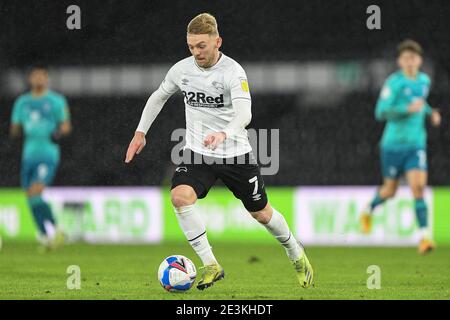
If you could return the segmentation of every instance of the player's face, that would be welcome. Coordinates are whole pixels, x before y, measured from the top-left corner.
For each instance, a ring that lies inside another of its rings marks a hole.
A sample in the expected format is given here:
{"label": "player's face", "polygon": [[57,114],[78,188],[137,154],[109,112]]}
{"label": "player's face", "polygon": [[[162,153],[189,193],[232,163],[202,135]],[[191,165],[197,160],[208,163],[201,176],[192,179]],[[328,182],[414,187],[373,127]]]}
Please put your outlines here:
{"label": "player's face", "polygon": [[422,57],[418,54],[414,52],[410,51],[403,51],[398,58],[398,64],[401,69],[405,72],[409,74],[416,74],[420,68],[422,64]]}
{"label": "player's face", "polygon": [[214,60],[222,43],[222,39],[218,36],[211,36],[207,34],[187,34],[187,41],[188,47],[191,53],[194,57],[198,65],[205,68],[211,67],[214,63]]}
{"label": "player's face", "polygon": [[29,78],[29,82],[32,89],[33,90],[42,90],[47,88],[48,84],[48,75],[47,71],[43,70],[33,70],[30,75]]}

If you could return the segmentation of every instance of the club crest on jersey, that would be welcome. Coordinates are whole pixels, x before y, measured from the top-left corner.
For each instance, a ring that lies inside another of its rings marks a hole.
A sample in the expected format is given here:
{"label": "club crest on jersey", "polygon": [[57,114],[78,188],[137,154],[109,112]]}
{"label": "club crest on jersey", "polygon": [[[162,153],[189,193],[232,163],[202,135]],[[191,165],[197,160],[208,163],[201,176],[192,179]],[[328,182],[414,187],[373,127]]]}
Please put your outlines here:
{"label": "club crest on jersey", "polygon": [[223,92],[224,88],[224,87],[222,83],[215,81],[214,82],[213,80],[212,85],[215,89],[219,91],[222,90]]}
{"label": "club crest on jersey", "polygon": [[41,118],[41,113],[38,111],[32,111],[30,114],[30,119],[32,122],[36,122],[40,120]]}
{"label": "club crest on jersey", "polygon": [[185,102],[189,105],[193,107],[214,108],[219,108],[224,107],[224,98],[223,94],[219,94],[221,95],[215,97],[211,96],[207,96],[205,93],[199,92],[190,92],[182,91],[183,94],[185,99]]}

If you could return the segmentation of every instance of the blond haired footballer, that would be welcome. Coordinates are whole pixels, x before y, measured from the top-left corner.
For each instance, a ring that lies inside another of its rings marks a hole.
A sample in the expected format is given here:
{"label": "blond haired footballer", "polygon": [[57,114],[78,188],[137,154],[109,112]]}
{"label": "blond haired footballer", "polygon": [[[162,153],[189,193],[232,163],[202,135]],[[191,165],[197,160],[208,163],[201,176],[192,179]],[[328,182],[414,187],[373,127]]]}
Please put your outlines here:
{"label": "blond haired footballer", "polygon": [[[186,144],[183,150],[183,162],[176,168],[172,180],[171,199],[179,224],[190,244],[203,263],[202,276],[196,288],[203,290],[224,277],[224,270],[216,258],[208,241],[205,226],[195,207],[197,199],[204,198],[217,179],[221,180],[243,204],[248,212],[260,223],[281,243],[293,265],[301,286],[307,288],[314,284],[313,270],[303,249],[290,230],[283,215],[269,204],[259,166],[254,158],[245,127],[251,122],[251,97],[245,71],[237,62],[219,51],[223,41],[219,34],[216,19],[208,13],[202,13],[191,20],[187,28],[187,45],[192,55],[180,61],[171,67],[159,88],[151,95],[146,104],[136,131],[127,151],[125,162],[130,163],[134,156],[142,151],[146,143],[146,133],[169,97],[179,90],[183,92],[186,117]],[[241,164],[238,159],[244,159],[245,163]]]}

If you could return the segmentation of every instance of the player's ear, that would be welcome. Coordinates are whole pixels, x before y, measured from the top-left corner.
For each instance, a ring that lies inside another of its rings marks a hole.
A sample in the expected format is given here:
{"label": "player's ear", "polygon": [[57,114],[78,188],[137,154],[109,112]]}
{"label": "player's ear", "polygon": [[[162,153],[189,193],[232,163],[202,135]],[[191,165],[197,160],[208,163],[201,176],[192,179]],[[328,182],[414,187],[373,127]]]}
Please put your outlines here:
{"label": "player's ear", "polygon": [[421,67],[423,63],[423,59],[422,56],[419,55],[418,60],[419,58],[419,67]]}
{"label": "player's ear", "polygon": [[216,48],[220,49],[219,48],[221,47],[222,43],[222,39],[219,35],[216,39]]}

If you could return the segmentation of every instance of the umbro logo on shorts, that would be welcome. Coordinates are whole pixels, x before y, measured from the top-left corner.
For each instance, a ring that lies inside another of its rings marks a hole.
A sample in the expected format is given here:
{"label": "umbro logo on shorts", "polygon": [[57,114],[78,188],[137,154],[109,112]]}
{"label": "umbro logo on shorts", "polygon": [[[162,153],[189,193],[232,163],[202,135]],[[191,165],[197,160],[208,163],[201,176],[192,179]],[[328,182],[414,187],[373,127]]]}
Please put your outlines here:
{"label": "umbro logo on shorts", "polygon": [[261,194],[257,194],[252,196],[253,200],[253,201],[257,201],[261,200]]}

